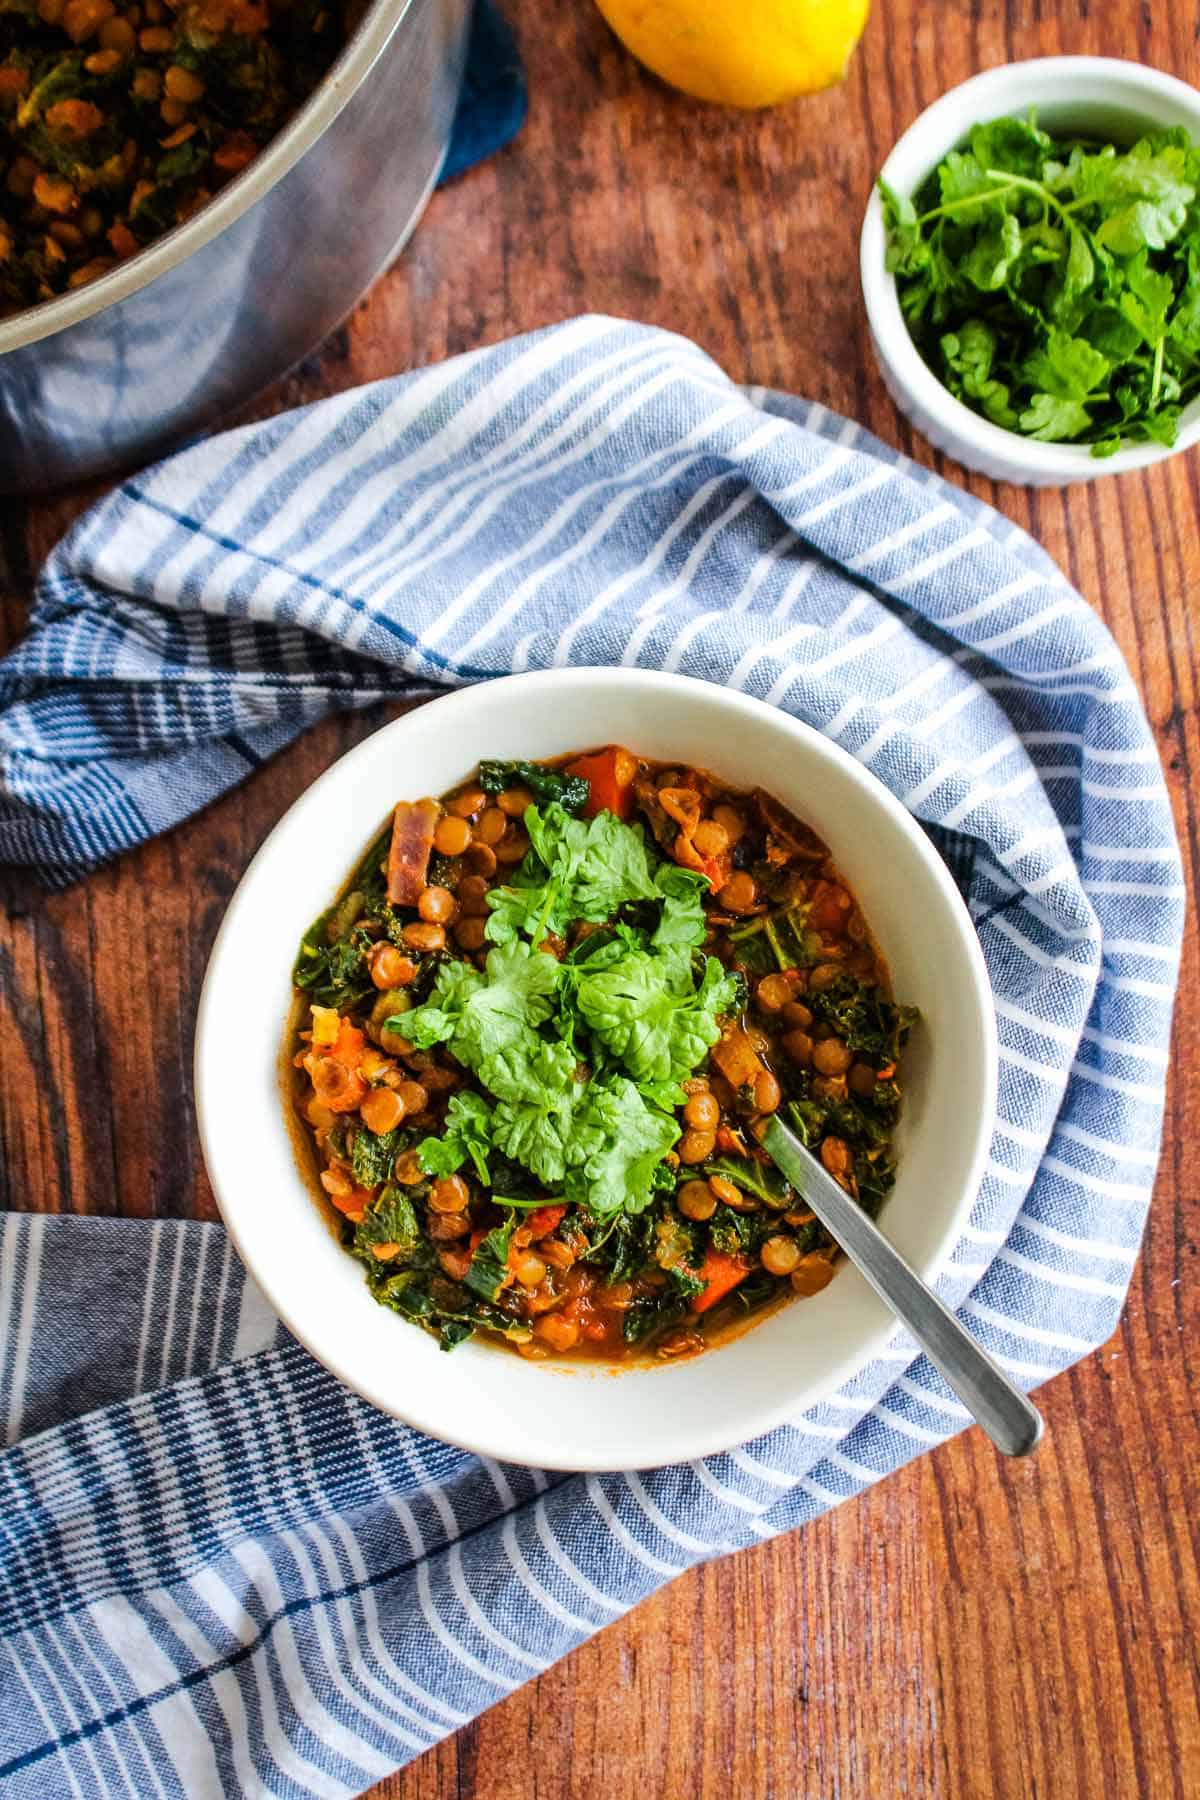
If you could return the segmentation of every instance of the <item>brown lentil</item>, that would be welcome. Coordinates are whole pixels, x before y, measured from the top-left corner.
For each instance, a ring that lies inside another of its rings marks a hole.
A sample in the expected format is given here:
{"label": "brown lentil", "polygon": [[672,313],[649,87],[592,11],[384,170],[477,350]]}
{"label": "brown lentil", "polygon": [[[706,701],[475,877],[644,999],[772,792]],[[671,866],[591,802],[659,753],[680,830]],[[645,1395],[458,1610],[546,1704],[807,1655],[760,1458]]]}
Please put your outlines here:
{"label": "brown lentil", "polygon": [[444,887],[437,885],[428,885],[424,889],[418,899],[418,911],[421,919],[429,923],[442,925],[452,922],[458,912],[458,904],[453,893]]}
{"label": "brown lentil", "polygon": [[714,1153],[716,1140],[715,1130],[686,1130],[678,1145],[678,1152],[681,1162],[686,1165],[693,1165],[704,1161]]}
{"label": "brown lentil", "polygon": [[382,1086],[369,1092],[361,1104],[360,1113],[364,1123],[373,1134],[382,1135],[395,1129],[405,1117],[405,1107],[396,1090]]}
{"label": "brown lentil", "polygon": [[826,962],[815,967],[811,972],[809,978],[809,990],[814,993],[824,992],[836,982],[843,974],[842,970],[835,962]]}
{"label": "brown lentil", "polygon": [[683,1110],[683,1117],[688,1126],[703,1130],[715,1130],[720,1118],[720,1107],[714,1096],[709,1092],[699,1092],[689,1098]]}
{"label": "brown lentil", "polygon": [[469,953],[476,953],[484,947],[486,940],[486,920],[479,916],[469,916],[460,919],[453,928],[455,939],[460,948]]}
{"label": "brown lentil", "polygon": [[783,974],[772,974],[763,977],[759,982],[756,991],[756,998],[760,1007],[771,1013],[779,1012],[790,1003],[792,987]]}
{"label": "brown lentil", "polygon": [[834,1271],[832,1263],[820,1252],[811,1252],[802,1258],[791,1275],[791,1285],[796,1294],[810,1297],[821,1291],[832,1279]]}
{"label": "brown lentil", "polygon": [[427,1216],[426,1227],[430,1239],[436,1242],[452,1241],[467,1235],[470,1229],[470,1223],[464,1212],[440,1213],[432,1210]]}
{"label": "brown lentil", "polygon": [[486,916],[489,911],[487,899],[489,884],[482,875],[467,875],[460,880],[457,891],[457,898],[461,914],[465,916]]}
{"label": "brown lentil", "polygon": [[498,863],[502,865],[512,865],[521,861],[529,849],[530,841],[522,829],[510,828],[506,834],[494,847]]}
{"label": "brown lentil", "polygon": [[403,1078],[398,1084],[395,1090],[404,1106],[406,1115],[417,1115],[423,1113],[428,1105],[428,1092],[419,1082]]}
{"label": "brown lentil", "polygon": [[434,846],[439,854],[449,857],[458,857],[466,850],[471,841],[471,829],[467,820],[447,813],[438,823],[434,832]]}
{"label": "brown lentil", "polygon": [[827,1076],[836,1076],[844,1074],[850,1066],[852,1059],[852,1054],[844,1043],[835,1037],[830,1037],[814,1044],[812,1051],[812,1066],[821,1074]]}
{"label": "brown lentil", "polygon": [[690,1220],[701,1222],[710,1219],[715,1214],[717,1199],[710,1183],[702,1180],[690,1180],[682,1184],[677,1193],[677,1204],[681,1213]]}
{"label": "brown lentil", "polygon": [[696,850],[704,857],[719,857],[728,850],[730,843],[729,837],[724,827],[714,820],[701,820],[691,838]]}
{"label": "brown lentil", "polygon": [[445,948],[446,936],[444,927],[439,924],[424,922],[406,924],[402,934],[406,945],[421,952],[430,952]]}
{"label": "brown lentil", "polygon": [[489,877],[495,873],[497,863],[494,851],[489,845],[473,841],[463,855],[463,865],[475,876]]}
{"label": "brown lentil", "polygon": [[760,1253],[760,1259],[767,1272],[778,1277],[790,1275],[795,1270],[801,1259],[801,1254],[795,1238],[786,1236],[777,1236],[765,1240]]}
{"label": "brown lentil", "polygon": [[469,1204],[470,1194],[466,1182],[456,1174],[435,1180],[431,1187],[428,1202],[430,1208],[435,1212],[445,1214],[461,1213]]}
{"label": "brown lentil", "polygon": [[753,1088],[754,1104],[758,1113],[771,1113],[777,1110],[782,1101],[782,1091],[779,1081],[772,1072],[765,1070],[756,1077]]}
{"label": "brown lentil", "polygon": [[733,874],[723,888],[719,891],[718,900],[721,906],[731,913],[742,915],[750,913],[758,903],[757,887],[751,875],[744,871],[738,871]]}

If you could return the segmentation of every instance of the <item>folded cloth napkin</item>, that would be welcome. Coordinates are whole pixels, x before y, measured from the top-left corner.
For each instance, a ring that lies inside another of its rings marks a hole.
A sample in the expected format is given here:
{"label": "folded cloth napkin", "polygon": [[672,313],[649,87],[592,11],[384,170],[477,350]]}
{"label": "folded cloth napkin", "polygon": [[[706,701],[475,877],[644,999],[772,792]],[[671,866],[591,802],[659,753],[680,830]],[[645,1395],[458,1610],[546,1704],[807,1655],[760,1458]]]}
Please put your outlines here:
{"label": "folded cloth napkin", "polygon": [[[954,856],[992,976],[1001,1045],[999,1113],[987,1175],[939,1288],[1012,1374],[1031,1386],[1099,1345],[1115,1326],[1139,1246],[1156,1160],[1184,888],[1157,752],[1127,670],[1104,627],[1030,539],[994,513],[813,404],[732,384],[699,349],[664,332],[589,317],[214,439],[126,483],[80,522],[46,565],[28,639],[0,667],[3,849],[62,880],[196,809],[329,708],[541,666],[614,662],[673,669],[745,690],[810,721],[877,773]],[[11,1800],[62,1794],[351,1795],[469,1719],[688,1565],[806,1521],[963,1427],[964,1412],[905,1335],[829,1401],[743,1450],[637,1476],[553,1476],[497,1465],[423,1438],[358,1401],[281,1334],[216,1226],[8,1217],[0,1241],[0,1638],[0,1785]]]}
{"label": "folded cloth napkin", "polygon": [[527,93],[523,69],[511,31],[491,0],[475,0],[461,91],[441,180],[445,182],[481,161],[514,138],[524,122],[527,108]]}

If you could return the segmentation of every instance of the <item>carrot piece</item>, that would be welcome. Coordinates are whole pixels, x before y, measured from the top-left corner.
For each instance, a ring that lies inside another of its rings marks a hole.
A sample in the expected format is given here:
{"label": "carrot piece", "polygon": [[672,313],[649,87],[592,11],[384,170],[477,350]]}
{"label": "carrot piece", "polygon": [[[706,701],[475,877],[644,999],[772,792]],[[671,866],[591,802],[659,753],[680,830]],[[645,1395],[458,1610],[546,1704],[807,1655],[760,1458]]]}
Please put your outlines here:
{"label": "carrot piece", "polygon": [[414,802],[399,802],[395,809],[387,875],[387,898],[392,905],[415,906],[425,886],[429,859],[433,846],[433,837],[440,810],[431,798]]}
{"label": "carrot piece", "polygon": [[533,1241],[546,1236],[556,1229],[564,1217],[567,1209],[565,1205],[551,1205],[535,1210],[529,1217],[527,1222]]}
{"label": "carrot piece", "polygon": [[592,817],[606,809],[622,819],[628,819],[633,809],[633,783],[638,767],[633,755],[619,746],[609,746],[601,751],[578,758],[565,768],[568,775],[583,777],[590,783],[590,797],[583,810],[585,817]]}
{"label": "carrot piece", "polygon": [[354,1185],[348,1194],[330,1196],[333,1206],[351,1222],[356,1224],[361,1222],[372,1199],[372,1191]]}
{"label": "carrot piece", "polygon": [[751,1083],[763,1070],[764,1066],[747,1033],[739,1027],[735,1027],[712,1048],[711,1057],[720,1072],[735,1090],[739,1090]]}
{"label": "carrot piece", "polygon": [[741,1256],[732,1255],[709,1248],[697,1273],[707,1284],[705,1290],[691,1301],[690,1310],[697,1315],[707,1311],[738,1285],[751,1270],[752,1264]]}
{"label": "carrot piece", "polygon": [[363,1031],[354,1026],[348,1019],[342,1017],[332,1054],[350,1070],[356,1070],[365,1051],[366,1041]]}
{"label": "carrot piece", "polygon": [[732,870],[732,859],[727,853],[717,857],[700,857],[699,872],[709,880],[712,890],[716,893],[727,884]]}

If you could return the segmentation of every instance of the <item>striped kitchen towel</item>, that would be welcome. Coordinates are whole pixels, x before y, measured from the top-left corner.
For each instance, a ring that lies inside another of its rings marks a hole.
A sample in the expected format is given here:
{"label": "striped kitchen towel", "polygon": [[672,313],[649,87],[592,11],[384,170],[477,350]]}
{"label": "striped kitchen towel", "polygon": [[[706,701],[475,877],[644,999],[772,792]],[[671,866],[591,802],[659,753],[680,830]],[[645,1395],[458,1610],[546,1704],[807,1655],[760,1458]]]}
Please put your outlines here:
{"label": "striped kitchen towel", "polygon": [[[551,665],[621,663],[676,670],[742,689],[808,720],[873,769],[954,854],[992,976],[1001,1044],[999,1114],[986,1177],[939,1285],[976,1333],[1021,1382],[1033,1386],[1099,1345],[1115,1326],[1138,1251],[1155,1168],[1183,904],[1180,864],[1156,749],[1129,675],[1107,631],[1032,541],[992,512],[813,404],[732,384],[699,349],[664,332],[590,317],[220,437],[127,482],[82,520],[45,567],[28,639],[0,666],[0,849],[60,883],[195,810],[329,709]],[[739,1451],[636,1476],[556,1476],[493,1464],[424,1438],[356,1400],[282,1334],[215,1226],[8,1217],[0,1242],[0,1671],[0,1788],[14,1800],[63,1795],[351,1795],[455,1729],[690,1564],[803,1523],[963,1427],[963,1411],[903,1335],[828,1402]]]}

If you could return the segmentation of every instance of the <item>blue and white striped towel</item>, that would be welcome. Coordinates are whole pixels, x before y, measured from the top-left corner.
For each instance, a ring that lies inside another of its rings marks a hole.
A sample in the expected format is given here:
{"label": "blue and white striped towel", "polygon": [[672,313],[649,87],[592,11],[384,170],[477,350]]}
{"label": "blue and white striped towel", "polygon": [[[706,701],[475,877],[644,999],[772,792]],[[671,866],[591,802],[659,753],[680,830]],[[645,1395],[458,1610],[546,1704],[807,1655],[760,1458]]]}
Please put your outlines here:
{"label": "blue and white striped towel", "polygon": [[[1116,1323],[1137,1253],[1155,1169],[1183,902],[1180,865],[1156,750],[1126,667],[1099,621],[1024,534],[815,405],[734,385],[696,348],[662,332],[590,317],[213,440],[127,483],[76,527],[44,571],[30,637],[0,668],[3,850],[63,879],[194,810],[328,709],[550,664],[636,662],[738,686],[811,721],[872,768],[959,858],[994,985],[1002,1049],[999,1118],[985,1184],[940,1285],[1016,1377],[1032,1386],[1100,1344]],[[517,1686],[687,1565],[809,1520],[963,1426],[963,1411],[903,1337],[833,1400],[741,1451],[637,1477],[555,1477],[487,1463],[409,1432],[345,1392],[277,1329],[214,1226],[7,1218],[0,1245],[0,1585],[0,1779],[5,1795],[352,1795]]]}

